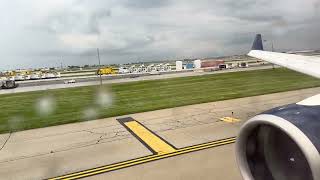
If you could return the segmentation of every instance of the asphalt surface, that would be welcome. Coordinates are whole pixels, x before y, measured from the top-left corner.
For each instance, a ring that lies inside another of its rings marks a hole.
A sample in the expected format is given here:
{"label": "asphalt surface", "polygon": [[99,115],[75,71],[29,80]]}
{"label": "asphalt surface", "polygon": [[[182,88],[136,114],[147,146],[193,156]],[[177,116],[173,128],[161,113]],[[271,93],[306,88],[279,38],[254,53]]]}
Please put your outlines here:
{"label": "asphalt surface", "polygon": [[[1,179],[45,179],[70,174],[75,177],[79,171],[83,177],[89,179],[131,179],[135,180],[152,179],[156,180],[165,179],[169,180],[174,179],[192,180],[197,179],[219,179],[234,180],[241,179],[235,160],[234,143],[222,145],[192,151],[193,147],[214,142],[236,136],[241,126],[246,120],[263,111],[279,106],[300,101],[319,92],[320,88],[308,89],[251,97],[179,107],[110,118],[25,131],[0,135],[0,169]],[[125,117],[131,117],[160,138],[176,148],[175,153],[185,149],[192,148],[190,152],[164,158],[160,158],[171,154],[155,154],[142,143],[138,136],[134,136],[132,132],[140,132],[131,129],[132,133],[117,120]],[[148,158],[156,156],[155,160],[149,161],[139,161],[143,163],[127,167],[128,163],[140,158]],[[241,121],[232,123],[221,120],[225,117],[232,117]],[[111,171],[103,172],[98,167],[109,167],[113,164],[117,164]],[[90,174],[89,168],[98,174]],[[122,166],[117,165],[122,162]]]}

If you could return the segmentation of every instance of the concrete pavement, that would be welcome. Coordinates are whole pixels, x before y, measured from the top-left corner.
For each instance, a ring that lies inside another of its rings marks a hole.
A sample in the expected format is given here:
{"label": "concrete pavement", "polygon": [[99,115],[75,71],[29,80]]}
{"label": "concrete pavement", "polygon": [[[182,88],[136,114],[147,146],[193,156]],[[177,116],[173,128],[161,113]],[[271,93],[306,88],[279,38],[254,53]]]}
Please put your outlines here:
{"label": "concrete pavement", "polygon": [[149,163],[108,173],[90,177],[84,179],[101,180],[105,179],[112,180],[128,180],[126,179],[135,180],[164,180],[162,179],[171,180],[231,180],[240,180],[242,179],[238,170],[236,166],[236,161],[234,155],[234,144],[228,145],[205,150],[179,156]]}
{"label": "concrete pavement", "polygon": [[[9,134],[0,134],[0,169],[1,179],[43,179],[76,172],[140,157],[148,156],[153,154],[145,146],[115,119],[122,117],[104,119],[25,131]],[[197,144],[204,143],[221,139],[236,136],[242,123],[256,114],[271,108],[282,105],[297,102],[319,92],[320,88],[308,89],[223,101],[186,106],[128,115],[123,117],[132,117],[161,137],[178,148],[182,148]],[[234,145],[230,144],[168,158],[139,165],[90,177],[89,179],[189,179],[240,179],[234,156]],[[221,122],[221,118],[232,116],[233,111],[233,116],[243,121],[236,123]]]}

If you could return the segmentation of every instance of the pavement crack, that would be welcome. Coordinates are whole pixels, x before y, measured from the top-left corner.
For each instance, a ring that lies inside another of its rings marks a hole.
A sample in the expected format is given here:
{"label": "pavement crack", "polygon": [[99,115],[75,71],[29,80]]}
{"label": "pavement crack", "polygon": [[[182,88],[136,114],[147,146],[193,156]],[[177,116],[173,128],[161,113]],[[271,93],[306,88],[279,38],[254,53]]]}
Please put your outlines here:
{"label": "pavement crack", "polygon": [[97,139],[95,140],[95,144],[98,144],[102,142],[100,141],[104,141],[110,139],[114,139],[120,137],[125,137],[127,134],[126,130],[121,129],[123,128],[119,128],[117,129],[113,129],[113,132],[96,132],[89,129],[85,130],[82,131],[85,132],[95,135],[98,135]]}
{"label": "pavement crack", "polygon": [[108,134],[104,134],[100,136],[97,141],[96,144],[100,143],[101,140],[103,140],[103,137]]}
{"label": "pavement crack", "polygon": [[96,142],[97,145],[103,138],[103,137],[108,135],[108,133],[102,133],[96,132],[89,130],[82,130],[91,134],[100,135],[100,136]]}
{"label": "pavement crack", "polygon": [[84,131],[92,134],[101,135],[105,135],[107,133],[101,133],[88,130],[82,130]]}
{"label": "pavement crack", "polygon": [[10,132],[9,135],[1,147],[0,150],[1,151],[5,146],[9,140],[12,134],[12,132]]}

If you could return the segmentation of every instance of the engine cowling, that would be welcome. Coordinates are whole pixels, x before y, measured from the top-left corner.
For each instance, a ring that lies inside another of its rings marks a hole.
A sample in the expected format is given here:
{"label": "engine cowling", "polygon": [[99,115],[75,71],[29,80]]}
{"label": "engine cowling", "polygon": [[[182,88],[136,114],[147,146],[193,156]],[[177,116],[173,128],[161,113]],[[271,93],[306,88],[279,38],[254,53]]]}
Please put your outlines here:
{"label": "engine cowling", "polygon": [[236,152],[237,162],[243,178],[247,180],[320,180],[320,105],[315,105],[311,106],[303,104],[292,104],[272,109],[254,117],[246,122],[242,127],[238,136],[236,144]]}

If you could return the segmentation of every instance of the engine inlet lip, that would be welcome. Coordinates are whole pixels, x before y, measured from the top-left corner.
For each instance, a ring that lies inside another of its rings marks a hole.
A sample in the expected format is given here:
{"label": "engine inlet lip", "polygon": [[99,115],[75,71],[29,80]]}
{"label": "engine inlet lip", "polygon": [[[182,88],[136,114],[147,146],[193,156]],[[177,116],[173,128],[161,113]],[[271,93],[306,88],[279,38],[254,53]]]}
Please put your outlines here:
{"label": "engine inlet lip", "polygon": [[298,128],[294,125],[288,121],[280,117],[272,115],[266,114],[262,114],[254,117],[246,122],[242,127],[239,133],[236,143],[236,160],[242,176],[246,180],[254,180],[249,167],[246,155],[246,148],[243,148],[246,146],[248,137],[255,128],[260,125],[269,125],[279,129],[288,135],[298,146],[304,154],[309,165],[312,173],[313,180],[320,180],[320,155],[317,149],[306,135]]}

